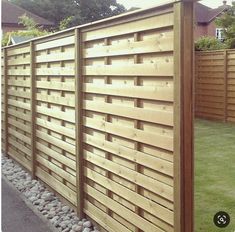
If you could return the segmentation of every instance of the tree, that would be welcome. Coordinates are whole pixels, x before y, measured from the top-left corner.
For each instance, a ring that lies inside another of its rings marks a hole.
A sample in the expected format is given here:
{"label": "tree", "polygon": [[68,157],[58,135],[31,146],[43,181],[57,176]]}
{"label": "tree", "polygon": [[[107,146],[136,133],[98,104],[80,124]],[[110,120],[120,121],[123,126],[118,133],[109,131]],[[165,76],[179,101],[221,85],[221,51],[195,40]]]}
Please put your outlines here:
{"label": "tree", "polygon": [[203,36],[199,38],[195,43],[195,49],[196,51],[200,51],[217,50],[226,48],[226,45],[219,40],[213,37],[211,37]]}
{"label": "tree", "polygon": [[219,17],[217,18],[216,23],[219,27],[223,28],[223,34],[225,39],[224,41],[227,45],[228,48],[235,48],[235,2],[232,2],[232,6]]}
{"label": "tree", "polygon": [[9,0],[19,6],[29,11],[49,20],[55,23],[58,29],[61,21],[67,22],[67,18],[72,17],[67,25],[68,26],[75,26],[81,24],[90,22],[104,18],[116,15],[126,11],[123,5],[117,3],[116,0],[39,0]]}
{"label": "tree", "polygon": [[39,28],[34,20],[25,15],[21,15],[23,16],[19,17],[19,24],[22,24],[26,29],[27,30],[9,32],[5,33],[2,39],[2,46],[6,46],[11,44],[10,42],[10,38],[13,36],[27,37],[32,38],[42,36],[47,34],[50,33],[46,31],[41,28]]}

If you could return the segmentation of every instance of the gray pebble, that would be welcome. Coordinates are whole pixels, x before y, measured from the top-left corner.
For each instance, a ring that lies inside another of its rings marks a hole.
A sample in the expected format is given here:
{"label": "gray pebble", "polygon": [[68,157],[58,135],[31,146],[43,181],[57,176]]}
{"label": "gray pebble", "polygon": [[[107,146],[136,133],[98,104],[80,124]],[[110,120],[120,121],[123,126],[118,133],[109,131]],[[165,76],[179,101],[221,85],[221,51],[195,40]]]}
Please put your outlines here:
{"label": "gray pebble", "polygon": [[82,226],[77,225],[73,225],[72,228],[73,231],[78,232],[82,231]]}
{"label": "gray pebble", "polygon": [[91,229],[86,227],[86,228],[83,229],[82,232],[91,232],[92,230]]}
{"label": "gray pebble", "polygon": [[90,221],[87,221],[83,223],[83,226],[87,228],[91,227],[92,225]]}

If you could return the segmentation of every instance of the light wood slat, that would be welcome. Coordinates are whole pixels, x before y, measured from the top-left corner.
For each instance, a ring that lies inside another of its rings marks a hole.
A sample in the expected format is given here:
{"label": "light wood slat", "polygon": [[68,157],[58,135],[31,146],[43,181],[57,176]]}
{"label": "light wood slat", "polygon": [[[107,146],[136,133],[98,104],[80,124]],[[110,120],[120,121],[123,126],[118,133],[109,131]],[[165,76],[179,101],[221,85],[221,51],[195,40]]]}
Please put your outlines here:
{"label": "light wood slat", "polygon": [[30,65],[30,58],[29,57],[27,58],[23,58],[11,59],[7,61],[8,63],[8,65]]}
{"label": "light wood slat", "polygon": [[92,75],[113,76],[162,76],[173,76],[173,62],[164,62],[166,63],[150,64],[152,63],[140,64],[123,64],[125,63],[118,65],[102,65],[88,66],[84,66],[83,71],[84,75]]}
{"label": "light wood slat", "polygon": [[67,128],[64,126],[57,125],[53,123],[43,119],[39,118],[36,119],[36,124],[39,126],[41,126],[48,129],[61,134],[62,135],[64,135],[69,137],[75,139],[75,131],[71,129]]}
{"label": "light wood slat", "polygon": [[28,110],[30,110],[30,104],[29,103],[25,103],[20,101],[9,99],[8,100],[8,104],[16,107],[21,108]]}
{"label": "light wood slat", "polygon": [[150,155],[139,151],[134,150],[130,148],[104,140],[102,140],[96,137],[86,134],[84,134],[83,137],[84,138],[84,142],[92,146],[94,146],[101,149],[121,157],[131,161],[135,162],[152,169],[170,176],[173,177],[173,163]]}
{"label": "light wood slat", "polygon": [[50,95],[44,95],[39,93],[37,94],[36,95],[36,100],[39,101],[47,102],[55,104],[63,105],[73,107],[75,106],[75,97],[69,97],[71,98],[65,97],[61,97]]}
{"label": "light wood slat", "polygon": [[20,97],[28,99],[30,98],[30,92],[21,91],[8,89],[8,95]]}
{"label": "light wood slat", "polygon": [[93,84],[85,83],[83,86],[83,91],[89,93],[105,94],[117,96],[121,96],[138,98],[145,99],[155,100],[168,101],[173,101],[173,86],[138,86],[118,85],[119,86],[108,84],[104,85],[100,84]]}
{"label": "light wood slat", "polygon": [[61,140],[61,139],[54,137],[44,132],[37,130],[36,132],[36,136],[41,139],[44,140],[49,143],[62,149],[67,151],[68,152],[72,154],[75,154],[75,146],[70,144],[66,142]]}
{"label": "light wood slat", "polygon": [[110,232],[115,232],[117,231],[117,227],[121,232],[131,232],[129,229],[124,226],[107,214],[95,206],[90,203],[89,201],[85,200],[84,203],[84,212],[90,217],[94,220],[105,229]]}
{"label": "light wood slat", "polygon": [[71,91],[71,92],[75,91],[74,83],[72,82],[67,83],[61,82],[56,82],[52,81],[54,82],[44,81],[38,81],[37,80],[36,85],[37,88],[46,89],[66,91]]}
{"label": "light wood slat", "polygon": [[117,125],[107,122],[103,120],[98,120],[86,117],[84,117],[83,120],[84,126],[98,130],[116,135],[143,143],[151,145],[157,147],[165,149],[171,151],[173,151],[173,138],[168,136],[164,136],[159,134],[148,132],[145,131],[132,128],[119,125]]}
{"label": "light wood slat", "polygon": [[28,80],[21,80],[23,81],[19,80],[8,80],[8,85],[11,86],[17,86],[26,87],[30,87],[30,81]]}
{"label": "light wood slat", "polygon": [[8,69],[7,72],[8,75],[17,76],[30,76],[30,69]]}
{"label": "light wood slat", "polygon": [[37,158],[36,156],[37,161],[57,174],[61,177],[75,186],[76,186],[76,177],[67,172],[61,168],[57,166],[51,162],[38,155],[37,154]]}
{"label": "light wood slat", "polygon": [[30,149],[20,143],[19,143],[15,140],[11,138],[8,138],[8,140],[9,144],[10,144],[24,153],[28,156],[30,156],[31,152]]}
{"label": "light wood slat", "polygon": [[103,204],[109,206],[112,210],[113,211],[125,219],[126,219],[134,225],[143,230],[148,231],[163,232],[163,230],[150,223],[150,222],[146,220],[132,211],[121,205],[115,201],[98,191],[86,184],[84,184],[84,191],[89,195],[93,197],[98,201]]}
{"label": "light wood slat", "polygon": [[70,67],[59,67],[57,68],[37,68],[35,69],[35,73],[36,75],[45,76],[53,75],[54,76],[73,76],[75,75],[75,71],[74,68]]}
{"label": "light wood slat", "polygon": [[9,49],[7,50],[7,54],[8,56],[17,55],[21,54],[30,53],[30,48],[28,43],[27,46],[28,47],[15,48],[15,47],[11,49]]}
{"label": "light wood slat", "polygon": [[8,131],[10,135],[12,135],[20,140],[21,140],[26,143],[30,145],[31,143],[31,138],[30,138],[26,136],[21,133],[18,132],[11,128],[8,128]]}
{"label": "light wood slat", "polygon": [[13,109],[8,109],[8,114],[9,114],[13,116],[29,122],[31,121],[30,115],[28,114],[23,113],[15,110]]}
{"label": "light wood slat", "polygon": [[130,107],[118,105],[107,103],[98,103],[97,101],[93,101],[85,100],[83,106],[84,109],[98,112],[111,114],[134,119],[138,119],[138,120],[151,122],[161,124],[172,126],[173,124],[173,113],[169,111],[162,111],[158,110],[154,111],[154,110],[140,108],[134,107]]}
{"label": "light wood slat", "polygon": [[26,132],[30,133],[31,131],[30,126],[27,125],[15,120],[11,118],[9,118],[8,121],[8,123]]}
{"label": "light wood slat", "polygon": [[91,48],[87,48],[83,50],[83,57],[86,58],[92,58],[108,56],[118,56],[123,55],[138,54],[142,54],[158,52],[173,51],[173,33],[171,32],[167,33],[167,32],[162,36],[156,36],[150,39],[147,39],[143,41],[139,41],[135,42],[129,41],[122,42],[116,45],[102,46]]}
{"label": "light wood slat", "polygon": [[48,49],[64,46],[65,46],[69,45],[74,44],[74,36],[69,36],[62,38],[49,41],[50,42],[46,42],[35,44],[35,51],[43,50]]}
{"label": "light wood slat", "polygon": [[120,196],[132,203],[138,206],[166,222],[172,225],[173,225],[173,216],[174,216],[172,211],[156,203],[155,203],[139,194],[136,193],[120,184],[119,184],[108,178],[88,168],[85,168],[85,176],[97,183],[99,184]]}
{"label": "light wood slat", "polygon": [[155,193],[168,200],[173,201],[173,188],[170,186],[161,182],[130,169],[125,167],[121,165],[106,159],[102,157],[88,151],[84,150],[84,159],[94,164],[111,172],[128,180],[145,188]]}
{"label": "light wood slat", "polygon": [[40,55],[35,57],[35,62],[37,63],[52,62],[65,61],[70,60],[74,60],[75,58],[75,56],[73,52],[61,52],[63,53],[59,52],[61,53],[54,53],[48,54],[44,55],[46,54]]}
{"label": "light wood slat", "polygon": [[153,29],[158,28],[158,29],[166,27],[173,26],[173,13],[168,13],[166,14],[147,18],[140,21],[138,20],[126,23],[124,23],[110,27],[103,28],[86,32],[83,32],[82,41],[88,41],[93,40],[110,37],[137,32],[149,30]]}
{"label": "light wood slat", "polygon": [[53,109],[40,106],[37,106],[36,108],[36,112],[42,114],[50,116],[55,118],[62,119],[62,120],[70,122],[75,123],[75,113],[69,112],[64,112],[56,110]]}
{"label": "light wood slat", "polygon": [[24,167],[28,170],[31,171],[31,165],[30,161],[23,156],[19,157],[18,158],[19,154],[14,150],[10,148],[12,147],[9,147],[8,153],[10,157],[11,157]]}
{"label": "light wood slat", "polygon": [[76,193],[68,187],[49,174],[43,170],[39,167],[36,167],[36,176],[37,176],[44,182],[51,187],[60,194],[66,199],[70,201],[73,205],[76,205]]}
{"label": "light wood slat", "polygon": [[50,157],[67,166],[74,170],[76,170],[76,166],[75,161],[72,160],[63,155],[44,145],[39,142],[36,142],[36,148]]}

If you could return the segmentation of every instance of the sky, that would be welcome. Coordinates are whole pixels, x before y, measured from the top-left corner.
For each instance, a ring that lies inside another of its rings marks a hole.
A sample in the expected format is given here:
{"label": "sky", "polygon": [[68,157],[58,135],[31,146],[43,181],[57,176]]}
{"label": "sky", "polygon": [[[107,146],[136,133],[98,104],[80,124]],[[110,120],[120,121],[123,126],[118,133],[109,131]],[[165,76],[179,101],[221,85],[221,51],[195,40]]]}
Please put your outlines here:
{"label": "sky", "polygon": [[[163,3],[163,4],[169,1],[167,0],[117,0],[118,3],[122,4],[128,9],[132,7],[136,7],[145,8],[150,6],[157,5]],[[216,8],[221,5],[223,4],[223,0],[203,0],[199,2],[201,3],[212,8]],[[227,4],[231,5],[232,0],[227,0]]]}

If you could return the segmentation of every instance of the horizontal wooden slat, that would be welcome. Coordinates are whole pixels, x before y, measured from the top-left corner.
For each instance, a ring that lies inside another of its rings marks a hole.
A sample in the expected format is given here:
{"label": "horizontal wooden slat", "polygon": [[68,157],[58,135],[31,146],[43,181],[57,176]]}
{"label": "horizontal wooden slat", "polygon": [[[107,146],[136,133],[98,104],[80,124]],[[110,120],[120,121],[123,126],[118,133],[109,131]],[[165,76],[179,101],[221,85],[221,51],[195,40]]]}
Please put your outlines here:
{"label": "horizontal wooden slat", "polygon": [[173,189],[172,187],[161,182],[130,169],[111,161],[104,158],[88,151],[84,150],[84,159],[94,164],[111,172],[143,187],[159,195],[164,198],[169,199],[167,200],[173,201]]}
{"label": "horizontal wooden slat", "polygon": [[91,58],[109,56],[118,56],[123,55],[138,54],[142,54],[158,52],[173,51],[173,33],[171,32],[166,32],[161,34],[162,36],[155,37],[141,41],[127,41],[118,43],[117,45],[101,46],[93,48],[87,48],[83,50],[83,57],[86,58]]}
{"label": "horizontal wooden slat", "polygon": [[119,125],[117,125],[107,122],[103,120],[98,120],[86,117],[84,117],[83,120],[84,126],[91,128],[109,133],[116,135],[133,140],[151,145],[171,151],[173,151],[173,139],[172,137],[159,134],[155,133],[147,132],[145,131],[132,128]]}
{"label": "horizontal wooden slat", "polygon": [[162,28],[166,27],[173,26],[173,13],[168,13],[166,14],[157,16],[144,19],[140,21],[135,21],[127,23],[124,23],[110,27],[90,31],[81,33],[83,34],[82,39],[83,41],[87,41],[99,39],[109,37],[126,34],[149,30],[157,28]]}
{"label": "horizontal wooden slat", "polygon": [[85,66],[83,69],[83,74],[86,75],[100,75],[105,76],[103,75],[114,76],[173,76],[173,62],[168,62],[170,63],[164,62],[166,63],[152,64],[148,63],[144,64],[135,64],[131,65],[126,64],[114,65],[105,65]]}
{"label": "horizontal wooden slat", "polygon": [[60,82],[52,81],[54,82],[46,81],[38,81],[37,80],[36,85],[37,88],[46,89],[66,91],[75,91],[74,82],[70,82],[66,83],[64,82]]}
{"label": "horizontal wooden slat", "polygon": [[29,42],[27,47],[23,47],[17,48],[18,47],[11,48],[7,50],[7,55],[9,56],[21,54],[30,53],[30,51]]}
{"label": "horizontal wooden slat", "polygon": [[39,43],[35,45],[35,51],[43,50],[48,49],[64,46],[72,44],[74,44],[74,36],[68,36],[63,38],[52,40],[48,42]]}
{"label": "horizontal wooden slat", "polygon": [[28,80],[8,80],[8,85],[10,86],[12,86],[10,85],[15,86],[30,87],[30,81]]}
{"label": "horizontal wooden slat", "polygon": [[36,108],[36,112],[42,114],[50,116],[56,118],[66,121],[70,122],[75,123],[75,113],[69,112],[64,112],[56,110],[53,109],[40,106],[37,106]]}
{"label": "horizontal wooden slat", "polygon": [[8,75],[17,76],[29,76],[30,74],[30,69],[8,69],[7,72]]}
{"label": "horizontal wooden slat", "polygon": [[14,139],[10,138],[8,138],[9,145],[10,143],[11,145],[25,153],[27,156],[31,156],[31,152],[30,149],[18,142]]}
{"label": "horizontal wooden slat", "polygon": [[8,95],[13,96],[24,98],[29,99],[30,97],[30,92],[20,91],[16,90],[8,89]]}
{"label": "horizontal wooden slat", "polygon": [[130,107],[119,105],[107,103],[99,103],[96,101],[84,101],[83,107],[87,110],[115,115],[145,121],[161,124],[172,126],[173,124],[173,112],[169,111],[157,110],[153,110],[134,107]]}
{"label": "horizontal wooden slat", "polygon": [[55,67],[51,68],[36,68],[35,71],[35,75],[46,76],[52,75],[53,76],[73,76],[75,75],[75,71],[74,68],[64,67],[53,68]]}
{"label": "horizontal wooden slat", "polygon": [[41,126],[48,129],[61,134],[62,135],[64,135],[72,138],[75,139],[75,130],[74,130],[67,128],[64,126],[57,125],[53,123],[43,119],[39,118],[36,119],[36,124],[39,126]]}
{"label": "horizontal wooden slat", "polygon": [[137,86],[117,85],[119,86],[114,85],[110,85],[106,84],[107,85],[98,84],[94,84],[84,83],[83,88],[84,92],[90,93],[105,94],[116,96],[132,97],[137,98],[148,99],[152,100],[173,101],[173,86]]}
{"label": "horizontal wooden slat", "polygon": [[29,122],[31,121],[31,118],[29,114],[26,114],[13,109],[8,109],[8,114],[12,115],[13,116]]}
{"label": "horizontal wooden slat", "polygon": [[39,101],[47,102],[56,104],[68,106],[73,107],[75,106],[75,96],[73,97],[62,97],[50,95],[41,94],[37,93],[39,94],[36,94],[36,100]]}
{"label": "horizontal wooden slat", "polygon": [[24,57],[22,58],[11,59],[7,61],[7,65],[29,65],[30,63],[30,58],[29,57],[27,58]]}
{"label": "horizontal wooden slat", "polygon": [[70,60],[74,60],[75,57],[74,52],[58,52],[60,53],[55,53],[39,55],[35,57],[35,62],[37,63],[54,62]]}

